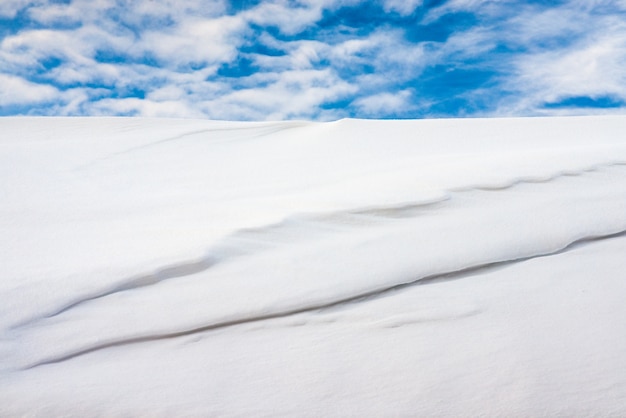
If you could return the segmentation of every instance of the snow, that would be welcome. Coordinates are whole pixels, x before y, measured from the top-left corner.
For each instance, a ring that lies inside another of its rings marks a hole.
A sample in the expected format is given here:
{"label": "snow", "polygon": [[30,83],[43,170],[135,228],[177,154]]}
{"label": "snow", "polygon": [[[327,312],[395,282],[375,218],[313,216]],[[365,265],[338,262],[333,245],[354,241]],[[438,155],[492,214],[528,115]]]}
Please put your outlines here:
{"label": "snow", "polygon": [[415,121],[344,120],[328,123],[296,122],[234,122],[125,118],[0,118],[0,416],[530,416],[622,416],[626,414],[626,305],[626,136],[626,116],[557,118],[425,120]]}

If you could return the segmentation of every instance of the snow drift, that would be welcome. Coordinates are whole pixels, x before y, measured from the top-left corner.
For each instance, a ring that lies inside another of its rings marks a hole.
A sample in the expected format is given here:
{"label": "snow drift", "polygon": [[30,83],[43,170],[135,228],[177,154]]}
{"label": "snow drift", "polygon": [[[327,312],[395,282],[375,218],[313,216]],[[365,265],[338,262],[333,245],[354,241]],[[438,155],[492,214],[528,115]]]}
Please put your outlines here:
{"label": "snow drift", "polygon": [[3,118],[0,123],[0,415],[296,416],[467,415],[626,415],[626,306],[626,117],[603,117],[395,121],[345,120],[329,123],[281,122],[254,123],[118,118]]}

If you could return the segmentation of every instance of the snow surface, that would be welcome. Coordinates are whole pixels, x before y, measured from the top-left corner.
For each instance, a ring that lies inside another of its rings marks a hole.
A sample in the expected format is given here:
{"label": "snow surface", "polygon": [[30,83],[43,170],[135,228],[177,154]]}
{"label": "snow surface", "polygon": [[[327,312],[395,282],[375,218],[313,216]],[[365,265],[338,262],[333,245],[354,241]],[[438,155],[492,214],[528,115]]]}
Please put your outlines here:
{"label": "snow surface", "polygon": [[0,416],[599,416],[626,416],[626,116],[602,117],[396,121],[345,120],[329,123],[287,122],[229,122],[119,118],[0,118]]}

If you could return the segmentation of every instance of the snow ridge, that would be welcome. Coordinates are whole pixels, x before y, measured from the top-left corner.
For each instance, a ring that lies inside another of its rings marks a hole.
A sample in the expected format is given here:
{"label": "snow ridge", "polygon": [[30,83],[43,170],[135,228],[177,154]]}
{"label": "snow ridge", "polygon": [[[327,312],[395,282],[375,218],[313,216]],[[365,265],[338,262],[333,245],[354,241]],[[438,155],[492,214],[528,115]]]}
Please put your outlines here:
{"label": "snow ridge", "polygon": [[304,306],[299,309],[257,316],[245,317],[225,322],[211,324],[188,330],[183,330],[164,334],[150,335],[106,342],[90,347],[82,348],[73,352],[65,353],[59,357],[44,359],[20,368],[26,370],[45,365],[59,363],[100,350],[134,344],[183,337],[229,327],[287,317],[313,311],[321,311],[347,304],[358,303],[385,296],[390,293],[404,289],[411,286],[434,284],[444,281],[457,280],[466,278],[537,258],[561,254],[571,249],[599,241],[617,238],[626,237],[626,229],[623,230],[609,235],[587,237],[579,239],[554,252],[523,257],[515,259],[492,262],[465,268],[455,271],[441,273],[419,278],[413,281],[365,293],[352,296],[348,298],[318,305]]}
{"label": "snow ridge", "polygon": [[497,416],[625,414],[619,400],[625,386],[626,314],[623,305],[626,233],[626,117],[524,119],[391,121],[345,120],[330,123],[284,122],[253,123],[119,118],[7,118],[0,120],[0,329],[0,415],[65,416],[121,415],[171,415],[172,410],[195,416],[227,415],[335,416],[350,410],[356,415]]}
{"label": "snow ridge", "polygon": [[[377,211],[365,228],[359,223],[332,225],[338,218],[325,216],[316,220],[294,220],[268,228],[240,232],[218,244],[211,254],[217,262],[212,263],[207,259],[168,267],[138,278],[122,281],[120,285],[95,296],[79,298],[47,318],[28,322],[26,327],[13,329],[26,346],[39,346],[41,338],[64,341],[24,360],[29,366],[60,361],[105,348],[174,337],[325,308],[368,297],[424,279],[431,280],[452,274],[558,253],[572,244],[597,237],[612,236],[626,231],[626,190],[615,190],[615,185],[626,183],[626,169],[619,166],[533,183],[516,182],[514,186],[487,191],[454,192],[449,199],[434,206],[424,206],[410,216],[389,216],[388,210]],[[173,318],[163,318],[159,312],[166,306],[174,307],[190,298],[197,298],[207,304]],[[348,254],[359,255],[362,265],[343,272],[332,271]],[[110,316],[131,316],[136,318],[132,326],[110,326]],[[534,217],[525,219],[511,218],[512,207],[534,212]],[[242,288],[250,289],[253,284],[266,289],[254,299],[238,290]],[[296,262],[284,262],[285,270],[274,272],[276,260],[290,253]],[[560,220],[562,209],[574,203],[580,212]],[[241,270],[262,273],[263,283],[253,283]],[[601,209],[612,216],[600,220],[586,217],[587,213],[596,212]],[[416,255],[410,248],[429,241],[432,245]],[[72,323],[77,335],[66,339],[66,322]],[[509,233],[503,236],[499,230],[487,231],[492,226],[507,227]],[[230,247],[248,250],[229,255]],[[471,249],[463,236],[473,236]],[[299,236],[309,238],[301,242],[291,238]],[[593,194],[611,199],[595,199]],[[553,190],[566,190],[557,196]],[[228,304],[219,301],[227,295]],[[394,265],[387,265],[393,254]],[[137,313],[136,306],[143,306],[142,311]],[[332,268],[321,267],[324,261]],[[172,295],[163,300],[163,293]]]}
{"label": "snow ridge", "polygon": [[[284,230],[289,230],[294,224],[313,223],[321,230],[325,229],[324,224],[353,224],[357,226],[374,225],[389,219],[421,216],[423,211],[440,208],[442,203],[450,199],[450,193],[463,193],[479,191],[502,191],[526,183],[542,184],[547,183],[562,177],[573,177],[595,172],[608,168],[626,165],[622,162],[609,162],[576,171],[561,172],[545,177],[528,177],[512,180],[502,184],[476,185],[449,190],[442,198],[429,201],[409,202],[402,204],[374,207],[358,208],[340,212],[294,215],[278,223],[235,231],[210,248],[204,257],[194,260],[190,260],[158,268],[153,271],[118,280],[116,285],[91,294],[81,295],[75,300],[66,303],[62,306],[38,318],[32,318],[21,323],[15,324],[11,328],[17,328],[44,318],[51,318],[84,303],[118,293],[156,284],[166,280],[184,277],[203,272],[219,263],[226,262],[236,257],[249,256],[264,249],[264,244],[243,247],[239,245],[242,241],[249,242],[259,235],[269,235],[266,241],[271,242]],[[572,242],[589,239],[584,237]]]}

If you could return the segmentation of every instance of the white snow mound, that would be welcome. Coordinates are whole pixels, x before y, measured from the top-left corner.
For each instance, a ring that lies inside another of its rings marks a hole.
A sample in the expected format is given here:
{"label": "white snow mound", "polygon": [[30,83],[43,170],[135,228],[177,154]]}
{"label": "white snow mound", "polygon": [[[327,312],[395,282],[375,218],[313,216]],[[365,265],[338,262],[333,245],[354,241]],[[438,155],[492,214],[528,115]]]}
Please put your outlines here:
{"label": "white snow mound", "polygon": [[397,121],[345,120],[328,123],[288,122],[232,122],[123,118],[0,118],[0,416],[598,416],[626,416],[626,304],[626,116]]}

